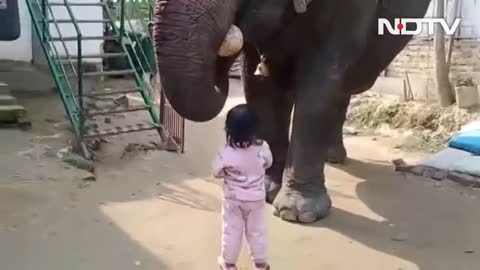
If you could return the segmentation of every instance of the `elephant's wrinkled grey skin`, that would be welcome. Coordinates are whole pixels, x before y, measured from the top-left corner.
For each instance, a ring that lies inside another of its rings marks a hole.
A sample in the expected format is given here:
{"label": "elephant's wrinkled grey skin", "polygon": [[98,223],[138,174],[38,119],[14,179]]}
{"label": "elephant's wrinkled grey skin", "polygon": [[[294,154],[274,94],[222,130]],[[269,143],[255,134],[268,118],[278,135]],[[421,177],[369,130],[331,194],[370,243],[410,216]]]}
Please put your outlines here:
{"label": "elephant's wrinkled grey skin", "polygon": [[[377,36],[377,18],[423,17],[431,0],[345,0],[331,1],[311,0],[305,13],[294,12],[293,0],[157,0],[155,35],[158,63],[162,84],[168,99],[177,112],[188,119],[200,122],[207,121],[215,117],[223,107],[228,93],[228,71],[236,56],[229,58],[219,58],[216,53],[231,25],[235,24],[242,30],[244,42],[243,55],[245,93],[247,101],[258,112],[260,123],[260,136],[270,144],[274,157],[274,164],[267,172],[268,201],[273,202],[278,216],[287,221],[310,223],[327,216],[331,207],[331,202],[325,186],[324,173],[325,161],[342,162],[347,158],[342,136],[342,128],[351,95],[365,91],[371,87],[380,73],[408,43],[410,36]],[[265,55],[270,75],[266,77],[258,77],[253,75],[260,60],[260,54]],[[292,125],[292,135],[289,141],[290,114],[295,106]]]}

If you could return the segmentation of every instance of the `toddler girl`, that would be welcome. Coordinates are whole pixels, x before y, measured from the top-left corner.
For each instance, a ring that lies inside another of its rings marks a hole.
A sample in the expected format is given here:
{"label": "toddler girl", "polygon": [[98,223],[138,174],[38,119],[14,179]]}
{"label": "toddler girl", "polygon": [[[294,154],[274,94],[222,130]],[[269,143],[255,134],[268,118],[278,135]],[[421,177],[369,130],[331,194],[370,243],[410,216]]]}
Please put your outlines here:
{"label": "toddler girl", "polygon": [[219,152],[213,165],[213,173],[216,178],[224,178],[224,194],[222,212],[223,226],[221,255],[219,259],[220,268],[224,270],[236,270],[236,263],[241,249],[243,234],[245,234],[256,270],[270,270],[267,260],[267,243],[265,212],[265,189],[264,182],[265,170],[271,166],[273,161],[271,152],[267,143],[258,139],[256,135],[256,117],[254,113],[245,103],[232,108],[227,115],[225,131],[227,143],[223,149]]}

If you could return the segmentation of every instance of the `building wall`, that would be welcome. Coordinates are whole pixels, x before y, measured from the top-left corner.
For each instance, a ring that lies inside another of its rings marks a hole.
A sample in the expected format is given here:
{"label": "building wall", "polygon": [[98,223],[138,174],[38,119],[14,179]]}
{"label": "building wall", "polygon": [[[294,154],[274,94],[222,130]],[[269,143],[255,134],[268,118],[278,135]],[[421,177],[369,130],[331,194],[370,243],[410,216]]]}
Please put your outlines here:
{"label": "building wall", "polygon": [[[426,31],[422,35],[412,40],[405,48],[386,69],[384,73],[377,81],[372,90],[384,94],[390,94],[399,96],[403,95],[407,73],[416,99],[430,101],[436,101],[437,97],[434,82],[434,56],[433,37],[428,35]],[[455,45],[452,54],[451,71],[450,75],[453,80],[459,77],[472,77],[476,83],[480,86],[480,1],[474,0],[463,0],[463,4],[460,16],[462,20],[459,30],[456,36]],[[433,1],[425,17],[432,17],[434,9]],[[454,14],[449,14],[449,19],[455,18]],[[449,7],[453,4],[452,0],[448,0]]]}
{"label": "building wall", "polygon": [[[429,78],[433,78],[434,72],[434,53],[433,42],[430,40],[413,40],[396,58],[386,70],[386,76],[393,77],[403,77],[407,71],[410,76],[428,79]],[[474,78],[480,85],[480,40],[457,40],[452,52],[451,73],[452,78],[461,76],[464,77],[466,76]]]}
{"label": "building wall", "polygon": [[[43,51],[39,50],[40,47],[31,40],[37,38],[32,26],[30,17],[25,0],[18,0],[21,29],[21,35],[16,41],[0,42],[0,59],[5,60],[25,61],[29,62],[33,59],[32,52],[43,54]],[[79,19],[103,19],[102,7],[97,6],[85,7],[72,7],[74,15]],[[103,23],[90,23],[80,25],[81,32],[85,36],[103,36]],[[82,41],[83,54],[96,54],[100,53],[101,40],[95,40],[93,41]],[[60,32],[63,36],[74,36],[76,33],[73,24],[59,24]],[[65,7],[57,6],[59,7],[52,7],[55,18],[60,19],[68,19],[70,18]],[[77,50],[77,46],[76,42],[66,42],[66,47],[70,54],[76,54]],[[61,42],[55,42],[55,45],[60,55],[65,55],[65,50]],[[52,36],[57,37],[59,32],[52,24],[50,30]],[[82,0],[82,2],[99,2],[96,0]],[[41,59],[42,57],[35,56],[36,59]],[[62,0],[49,0],[53,2]],[[101,61],[97,59],[94,61],[98,62]]]}
{"label": "building wall", "polygon": [[[102,19],[103,15],[102,7],[98,6],[72,6],[72,11],[77,20]],[[61,23],[63,24],[58,24],[60,32],[54,24],[50,24],[50,32],[53,37],[58,37],[60,33],[63,37],[74,36],[78,35],[72,23]],[[78,25],[83,36],[103,36],[103,23],[83,23]],[[91,54],[99,54],[101,51],[102,40],[84,40],[82,43],[82,55]],[[77,41],[71,41],[65,42],[65,46],[59,41],[54,43],[57,50],[60,55],[65,55],[67,50],[70,55],[77,55]],[[56,6],[52,8],[55,19],[71,19],[65,6]],[[101,62],[101,59],[84,59],[88,62]],[[90,2],[97,3],[99,0],[83,0],[80,2]],[[52,1],[61,1],[59,0],[49,0]]]}
{"label": "building wall", "polygon": [[[446,10],[449,12],[446,15],[447,19],[451,22],[456,18],[460,18],[462,19],[459,30],[457,33],[457,38],[472,39],[480,39],[480,1],[476,0],[460,0],[460,14],[456,14],[453,7],[454,3],[454,0],[446,0],[447,2]],[[425,16],[426,17],[435,17],[434,15],[435,5],[436,1],[431,1],[430,6]],[[428,36],[425,28],[423,37]]]}
{"label": "building wall", "polygon": [[[456,17],[460,16],[462,20],[456,36],[455,46],[452,55],[452,63],[451,68],[452,76],[469,76],[479,80],[480,85],[480,1],[474,0],[461,0],[462,6],[459,16],[453,13],[453,0],[447,0],[449,14],[446,16],[451,20]],[[396,58],[386,71],[387,76],[396,77],[404,76],[404,73],[408,71],[409,75],[422,78],[431,78],[433,73],[434,58],[433,37],[425,33],[410,42],[406,47]],[[433,0],[425,17],[433,17],[433,14],[435,1]]]}
{"label": "building wall", "polygon": [[[383,94],[399,96],[403,96],[406,83],[407,74],[415,99],[430,102],[437,102],[437,97],[434,78],[434,59],[433,42],[430,40],[413,40],[396,58],[377,81],[371,90],[378,93]],[[480,86],[480,41],[472,40],[457,40],[452,55],[451,71],[450,75],[453,82],[456,78],[463,77],[472,77],[476,83]]]}
{"label": "building wall", "polygon": [[[0,59],[7,60],[21,61],[25,61],[29,62],[32,58],[32,28],[29,13],[26,4],[24,0],[18,0],[19,7],[19,11],[21,30],[21,35],[17,40],[13,41],[0,41]],[[1,28],[6,26],[0,26]]]}

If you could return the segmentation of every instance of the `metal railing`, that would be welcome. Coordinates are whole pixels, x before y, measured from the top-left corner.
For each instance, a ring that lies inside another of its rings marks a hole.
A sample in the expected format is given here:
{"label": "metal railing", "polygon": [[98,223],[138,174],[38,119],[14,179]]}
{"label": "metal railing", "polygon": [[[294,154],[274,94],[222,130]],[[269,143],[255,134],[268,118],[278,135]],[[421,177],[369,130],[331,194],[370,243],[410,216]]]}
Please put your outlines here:
{"label": "metal railing", "polygon": [[[74,26],[77,36],[77,73],[76,71],[78,87],[77,91],[79,97],[80,119],[80,124],[82,128],[84,125],[83,102],[83,79],[82,75],[83,71],[82,62],[82,34],[76,18],[74,14],[68,1],[64,0],[65,6]],[[69,59],[70,64],[73,65],[72,61],[71,61],[68,49],[66,49],[66,54]],[[81,130],[82,134],[84,132],[83,128]],[[46,0],[41,0],[44,1]],[[60,30],[59,33],[60,35]]]}
{"label": "metal railing", "polygon": [[[135,47],[136,43],[140,45],[140,49],[142,52],[145,51],[141,47],[141,42],[139,38],[133,33],[134,38],[126,31],[125,26],[126,21],[132,31],[133,26],[130,21],[130,18],[126,15],[125,4],[125,0],[120,0],[120,27],[116,26],[117,17],[112,14],[113,10],[108,5],[104,5],[104,13],[107,17],[112,23],[112,28],[114,35],[119,37],[118,43],[121,45],[125,52],[128,52],[127,44],[130,46],[132,53],[127,53],[127,59],[130,66],[135,69],[135,65],[133,59],[137,59],[139,68],[140,68],[142,73],[150,72],[154,69],[146,69],[142,63],[140,55],[136,52]],[[158,114],[154,109],[154,105],[151,99],[150,93],[148,91],[143,79],[137,70],[134,74],[134,79],[136,83],[141,89],[141,94],[144,101],[146,105],[150,108],[149,111],[151,117],[153,121],[157,124],[159,123],[159,118]],[[142,54],[146,63],[148,63],[148,59],[145,53]],[[101,1],[105,3],[105,0]]]}
{"label": "metal railing", "polygon": [[[155,74],[157,73],[155,62],[149,62],[153,59],[155,61],[154,43],[152,34],[149,30],[149,24],[152,23],[154,12],[154,0],[120,0],[119,7],[116,18],[120,21],[119,31],[127,37],[127,43],[131,45],[131,57],[138,60],[138,67],[140,72],[144,74],[146,73]],[[179,151],[183,153],[185,146],[185,119],[178,115],[166,98],[165,94],[161,91],[160,99],[159,123],[164,127],[177,146]],[[153,55],[149,55],[145,49],[144,42],[148,42]],[[147,35],[141,37],[138,32]],[[110,15],[114,21],[113,15]],[[154,89],[159,91],[161,89]],[[133,45],[138,44],[138,46]]]}
{"label": "metal railing", "polygon": [[[51,6],[47,0],[26,0],[28,10],[32,19],[32,23],[45,55],[48,66],[53,76],[54,81],[56,85],[63,103],[68,118],[72,125],[74,133],[78,136],[81,136],[81,111],[79,106],[78,97],[69,81],[69,77],[70,77],[60,59],[60,55],[53,41],[54,39],[50,32],[49,13],[52,17],[52,19],[59,35],[58,38],[67,54],[68,50],[57,22],[53,15],[53,11]],[[72,70],[77,78],[81,78],[72,66]]]}
{"label": "metal railing", "polygon": [[[133,70],[133,78],[152,119],[155,124],[166,124],[166,127],[180,147],[183,153],[183,143],[185,126],[184,120],[171,108],[163,95],[161,95],[161,120],[159,113],[155,109],[151,94],[143,78],[143,74],[151,74],[150,78],[157,73],[152,34],[149,30],[149,25],[153,20],[154,0],[119,0],[111,5],[109,0],[99,0],[91,5],[102,6],[103,20],[79,20],[72,9],[73,5],[89,6],[89,3],[73,2],[66,0],[58,0],[54,2],[47,0],[26,0],[27,5],[34,28],[46,57],[47,62],[63,103],[65,111],[76,136],[81,140],[87,135],[85,128],[86,116],[84,108],[84,84],[83,77],[88,74],[84,70],[85,58],[83,54],[82,41],[88,37],[83,36],[79,24],[86,22],[102,22],[111,27],[114,37],[112,38],[100,37],[118,43],[122,51],[119,55],[125,54],[128,68]],[[71,23],[75,30],[74,37],[65,37],[62,33],[59,23]],[[54,6],[61,6],[66,8],[67,19],[59,19],[55,18]],[[76,52],[71,54],[67,43],[74,41],[77,45]],[[109,72],[97,72],[96,76],[102,76]],[[59,48],[65,51],[65,55],[60,55]],[[53,38],[52,33],[56,31],[58,35]],[[69,80],[76,80],[76,85]],[[107,53],[100,57],[108,57]],[[135,22],[140,28],[136,29]],[[114,11],[118,13],[116,17]]]}
{"label": "metal railing", "polygon": [[[132,53],[134,58],[139,60],[138,64],[142,73],[155,73],[156,69],[155,64],[150,63],[150,59],[155,58],[155,56],[149,56],[145,50],[144,46],[141,46],[144,41],[149,42],[151,47],[153,48],[153,39],[147,25],[151,22],[153,15],[153,2],[145,0],[141,1],[137,0],[132,0],[128,1],[124,0],[120,0],[120,7],[117,11],[116,17],[112,15],[113,11],[110,11],[113,22],[119,21],[120,25],[118,27],[121,35],[124,35],[128,37],[131,46],[138,44],[140,48],[138,52],[132,48]],[[141,34],[145,35],[143,39],[139,36]],[[146,8],[148,12],[142,12]],[[139,22],[140,23],[135,25],[135,22]],[[135,27],[139,25],[140,29]],[[126,30],[127,27],[129,31]]]}

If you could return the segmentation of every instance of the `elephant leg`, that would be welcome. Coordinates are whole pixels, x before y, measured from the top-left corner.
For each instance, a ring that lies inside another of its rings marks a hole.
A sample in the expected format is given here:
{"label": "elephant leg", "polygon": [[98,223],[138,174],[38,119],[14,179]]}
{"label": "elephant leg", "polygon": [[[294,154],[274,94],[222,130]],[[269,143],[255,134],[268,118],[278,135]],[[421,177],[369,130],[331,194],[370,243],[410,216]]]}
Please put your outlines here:
{"label": "elephant leg", "polygon": [[273,166],[266,171],[266,176],[267,202],[272,203],[281,188],[281,182],[286,160],[289,142],[289,131],[293,101],[291,95],[276,82],[274,74],[270,77],[261,77],[253,75],[261,58],[254,47],[247,45],[244,49],[243,63],[244,69],[244,85],[247,102],[256,112],[259,120],[259,136],[269,144],[273,157]]}
{"label": "elephant leg", "polygon": [[325,186],[324,168],[328,158],[328,150],[334,135],[340,136],[340,127],[345,118],[346,97],[341,88],[342,74],[351,58],[343,55],[339,52],[333,43],[324,48],[310,52],[300,59],[297,65],[295,83],[297,89],[293,122],[292,136],[281,190],[274,201],[275,214],[284,220],[294,222],[309,223],[325,217],[329,214],[332,203]]}
{"label": "elephant leg", "polygon": [[343,140],[343,126],[346,119],[346,115],[350,101],[350,95],[345,94],[344,97],[340,96],[337,101],[336,108],[339,110],[335,113],[338,115],[335,119],[334,126],[332,130],[331,141],[328,150],[328,162],[336,164],[343,164],[347,157],[347,152]]}
{"label": "elephant leg", "polygon": [[[346,71],[359,57],[364,50],[367,42],[365,33],[367,33],[375,14],[377,1],[356,0],[352,2],[348,9],[340,9],[332,25],[336,28],[331,30],[332,35],[316,43],[311,43],[298,50],[294,68],[294,85],[296,89],[292,136],[282,187],[274,202],[275,214],[284,220],[294,222],[310,223],[323,218],[329,214],[332,203],[326,188],[324,171],[325,163],[328,159],[328,149],[332,142],[333,130],[337,130],[336,134],[340,134],[340,123],[344,122],[346,105],[340,106],[346,97],[342,87],[343,77]],[[351,18],[347,21],[343,20],[347,16]]]}

